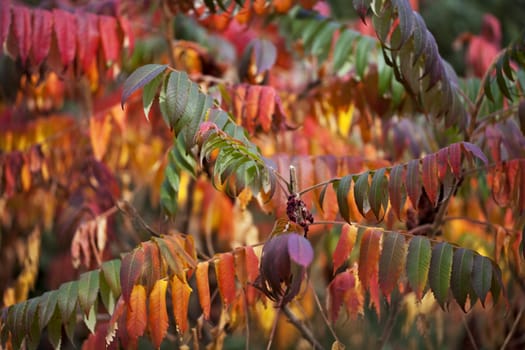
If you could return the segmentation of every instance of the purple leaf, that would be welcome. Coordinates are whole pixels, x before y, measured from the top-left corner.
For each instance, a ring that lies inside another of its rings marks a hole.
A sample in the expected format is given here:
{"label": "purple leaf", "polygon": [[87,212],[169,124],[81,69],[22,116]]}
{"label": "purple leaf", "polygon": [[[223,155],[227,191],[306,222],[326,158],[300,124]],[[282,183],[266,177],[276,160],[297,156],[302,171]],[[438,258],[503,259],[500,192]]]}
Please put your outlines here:
{"label": "purple leaf", "polygon": [[309,241],[305,238],[298,234],[290,234],[288,238],[288,252],[291,259],[298,264],[306,268],[309,266],[313,259],[313,249]]}

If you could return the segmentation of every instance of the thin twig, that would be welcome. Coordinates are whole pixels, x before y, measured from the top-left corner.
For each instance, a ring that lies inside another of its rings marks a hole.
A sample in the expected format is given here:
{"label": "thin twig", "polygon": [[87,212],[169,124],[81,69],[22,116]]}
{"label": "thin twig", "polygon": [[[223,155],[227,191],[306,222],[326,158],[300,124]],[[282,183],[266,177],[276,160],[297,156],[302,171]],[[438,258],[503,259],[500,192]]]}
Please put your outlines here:
{"label": "thin twig", "polygon": [[507,346],[512,338],[517,328],[519,321],[520,321],[524,311],[525,307],[525,306],[522,305],[522,306],[511,328],[511,329],[507,335],[503,344],[500,349],[500,350],[504,350]]}
{"label": "thin twig", "polygon": [[323,187],[332,183],[340,180],[342,178],[337,177],[329,180],[318,183],[304,189],[298,192],[299,195],[303,195],[303,194],[313,190],[320,187]]}
{"label": "thin twig", "polygon": [[289,322],[293,324],[299,331],[306,340],[312,345],[313,349],[323,349],[322,345],[318,341],[314,336],[310,329],[305,326],[294,314],[289,308],[288,305],[284,305],[280,308],[287,317]]}
{"label": "thin twig", "polygon": [[322,305],[316,292],[311,281],[309,281],[310,287],[312,289],[315,301],[318,308],[327,326],[334,338],[337,342],[341,342],[340,341],[335,331],[331,325],[323,309]]}
{"label": "thin twig", "polygon": [[474,349],[477,350],[479,349],[477,345],[473,335],[466,320],[466,318],[463,314],[462,319],[463,323],[470,341]]}
{"label": "thin twig", "polygon": [[275,317],[270,335],[268,344],[266,349],[269,350],[271,349],[271,346],[273,342],[273,338],[274,338],[280,313],[282,309],[280,308],[278,308]]}

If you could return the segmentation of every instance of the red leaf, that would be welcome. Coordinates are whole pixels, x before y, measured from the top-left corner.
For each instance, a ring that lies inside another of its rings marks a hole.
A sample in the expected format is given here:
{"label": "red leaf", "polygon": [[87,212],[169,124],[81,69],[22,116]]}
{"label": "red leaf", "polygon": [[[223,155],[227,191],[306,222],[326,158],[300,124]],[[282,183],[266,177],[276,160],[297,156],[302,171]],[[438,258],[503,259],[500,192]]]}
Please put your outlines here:
{"label": "red leaf", "polygon": [[[519,197],[518,208],[522,216],[525,212],[525,160],[521,159],[523,160],[520,160],[520,177],[519,186],[520,184],[519,193]],[[523,246],[525,247],[525,243]]]}
{"label": "red leaf", "polygon": [[120,272],[121,283],[122,293],[124,299],[126,303],[130,304],[130,296],[133,288],[138,279],[141,275],[143,270],[143,266],[145,261],[145,255],[143,250],[140,247],[125,255],[122,260]]}
{"label": "red leaf", "polygon": [[135,39],[131,24],[127,17],[119,16],[118,18],[120,25],[122,31],[124,35],[123,43],[123,47],[126,47],[128,50],[128,54],[130,57],[133,52],[135,43]]}
{"label": "red leaf", "polygon": [[202,262],[197,265],[195,275],[196,281],[199,299],[199,302],[203,311],[204,319],[208,320],[210,315],[210,306],[211,306],[209,285],[208,270],[209,262]]}
{"label": "red leaf", "polygon": [[398,164],[393,167],[391,171],[388,186],[389,196],[392,209],[399,219],[401,219],[401,208],[405,206],[406,195],[405,182],[406,172],[403,164]]}
{"label": "red leaf", "polygon": [[0,1],[0,44],[2,47],[5,40],[6,40],[9,32],[9,29],[11,21],[11,0],[4,0]]}
{"label": "red leaf", "polygon": [[25,64],[29,55],[31,47],[31,13],[30,9],[24,6],[13,6],[13,24],[15,36],[17,41],[16,44],[18,48],[18,53],[23,64]]}
{"label": "red leaf", "polygon": [[100,36],[98,28],[98,16],[91,13],[84,13],[81,15],[77,15],[77,43],[78,47],[77,54],[79,58],[81,67],[84,71],[88,71],[91,67],[92,63],[96,60],[97,53],[99,46]]}
{"label": "red leaf", "polygon": [[118,300],[116,304],[115,309],[113,313],[109,322],[108,327],[105,338],[106,342],[105,341],[106,346],[108,346],[112,344],[114,339],[114,337],[118,327],[118,322],[119,318],[123,315],[126,310],[125,305],[126,305],[121,295]]}
{"label": "red leaf", "polygon": [[32,63],[36,66],[40,65],[44,59],[48,56],[51,45],[53,18],[51,11],[49,11],[38,9],[33,9],[33,21],[32,44]]}
{"label": "red leaf", "polygon": [[[149,333],[155,348],[159,349],[163,339],[166,335],[169,326],[166,302],[166,293],[168,282],[165,280],[157,280],[154,285],[149,298],[149,310],[148,315]],[[172,293],[172,298],[175,299],[174,293]],[[177,301],[182,301],[181,298],[177,298]],[[177,276],[173,276],[173,278],[178,280]]]}
{"label": "red leaf", "polygon": [[272,120],[275,109],[275,100],[276,96],[275,89],[272,87],[266,86],[262,88],[259,99],[259,113],[258,122],[264,132],[269,132],[271,129]]}
{"label": "red leaf", "polygon": [[414,159],[409,162],[407,168],[406,183],[407,193],[414,208],[418,208],[418,203],[421,193],[421,181],[419,165],[419,159]]}
{"label": "red leaf", "polygon": [[338,319],[339,313],[342,306],[345,301],[345,296],[349,290],[355,288],[355,278],[353,274],[348,270],[344,271],[344,272],[337,274],[334,278],[330,283],[328,287],[328,293],[329,299],[328,306],[328,310],[331,321],[334,322]]}
{"label": "red leaf", "polygon": [[55,31],[57,41],[57,45],[61,56],[61,62],[63,66],[67,66],[75,59],[76,45],[76,36],[77,32],[76,21],[76,17],[69,12],[59,9],[54,9],[53,11]]}
{"label": "red leaf", "polygon": [[126,328],[129,336],[134,342],[138,337],[143,335],[147,325],[148,317],[147,319],[146,302],[146,290],[144,286],[140,285],[135,285],[131,291],[129,300],[128,304]]}
{"label": "red leaf", "polygon": [[439,180],[442,184],[443,183],[446,177],[449,166],[448,155],[449,151],[447,146],[447,148],[440,149],[437,153],[437,158],[438,174]]}
{"label": "red leaf", "polygon": [[439,187],[438,168],[437,162],[437,158],[435,153],[426,156],[423,160],[423,173],[422,179],[425,190],[433,206],[437,205],[436,204]]}
{"label": "red leaf", "polygon": [[117,23],[115,17],[103,16],[99,16],[99,27],[100,33],[104,33],[101,37],[102,45],[104,51],[104,55],[106,64],[112,64],[117,60],[120,46],[117,34]]}
{"label": "red leaf", "polygon": [[380,241],[381,233],[377,230],[369,229],[364,232],[360,246],[359,267],[358,276],[364,288],[369,289],[371,285],[371,281],[375,278],[375,283],[377,283],[378,275],[378,266],[380,250]]}
{"label": "red leaf", "polygon": [[357,235],[357,231],[355,227],[345,223],[342,228],[340,236],[336,247],[333,253],[333,273],[335,274],[338,268],[342,266],[343,264],[348,258],[352,250],[356,240]]}
{"label": "red leaf", "polygon": [[220,293],[224,303],[227,306],[231,304],[235,298],[236,293],[235,278],[235,273],[234,258],[232,253],[224,253],[219,255],[219,260],[215,264],[217,279]]}
{"label": "red leaf", "polygon": [[461,176],[461,164],[462,158],[461,145],[460,143],[451,144],[448,148],[449,161],[451,168],[452,172],[458,180]]}

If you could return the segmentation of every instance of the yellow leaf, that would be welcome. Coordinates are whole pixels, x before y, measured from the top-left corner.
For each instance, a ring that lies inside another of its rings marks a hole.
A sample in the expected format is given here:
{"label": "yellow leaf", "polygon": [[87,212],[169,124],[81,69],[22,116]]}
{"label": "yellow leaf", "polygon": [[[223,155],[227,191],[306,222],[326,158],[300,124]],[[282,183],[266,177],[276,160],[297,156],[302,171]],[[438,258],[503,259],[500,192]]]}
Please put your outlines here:
{"label": "yellow leaf", "polygon": [[149,313],[148,317],[149,321],[149,330],[152,341],[156,348],[159,348],[162,341],[166,335],[169,324],[166,303],[166,293],[168,282],[165,280],[157,280],[153,287],[153,288],[149,297]]}
{"label": "yellow leaf", "polygon": [[98,115],[90,118],[90,137],[94,155],[97,160],[101,160],[104,156],[107,150],[108,145],[110,138],[112,130],[112,124],[111,119],[106,116]]}
{"label": "yellow leaf", "polygon": [[344,110],[339,113],[338,120],[338,125],[339,131],[343,136],[347,137],[351,127],[353,118],[354,110],[355,108],[353,103],[351,103],[346,110],[347,111]]}

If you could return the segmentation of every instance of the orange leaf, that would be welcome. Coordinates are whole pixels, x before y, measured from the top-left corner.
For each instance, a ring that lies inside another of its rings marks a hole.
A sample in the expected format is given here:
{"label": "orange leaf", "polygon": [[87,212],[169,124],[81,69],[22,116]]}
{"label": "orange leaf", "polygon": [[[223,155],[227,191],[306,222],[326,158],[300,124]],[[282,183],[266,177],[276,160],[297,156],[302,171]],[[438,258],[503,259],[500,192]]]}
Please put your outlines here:
{"label": "orange leaf", "polygon": [[150,337],[153,343],[156,348],[159,348],[162,341],[166,335],[169,324],[168,321],[168,316],[166,304],[166,293],[168,282],[164,280],[157,280],[153,287],[152,291],[149,297],[149,312],[148,316]]}
{"label": "orange leaf", "polygon": [[215,267],[217,278],[219,290],[224,303],[228,307],[234,299],[236,294],[235,277],[235,270],[234,257],[232,253],[224,253],[219,255],[219,260],[215,263]]}
{"label": "orange leaf", "polygon": [[106,153],[109,141],[111,136],[112,128],[111,118],[108,117],[108,115],[96,115],[90,119],[90,138],[93,151],[95,158],[100,161]]}
{"label": "orange leaf", "polygon": [[253,9],[256,14],[260,15],[264,15],[267,11],[267,4],[266,0],[254,0],[253,3]]}
{"label": "orange leaf", "polygon": [[146,290],[144,286],[140,285],[135,285],[132,290],[129,304],[127,312],[127,321],[126,328],[129,336],[132,341],[136,341],[138,337],[143,335],[146,328],[147,323],[146,300]]}
{"label": "orange leaf", "polygon": [[255,132],[257,119],[259,110],[259,98],[262,90],[262,86],[256,85],[251,85],[248,89],[245,101],[245,106],[243,118],[243,125],[251,135]]}
{"label": "orange leaf", "polygon": [[244,84],[235,87],[231,94],[232,94],[233,109],[233,113],[236,119],[237,123],[241,123],[243,115],[244,115],[244,103],[247,91],[248,85]]}
{"label": "orange leaf", "polygon": [[149,293],[157,282],[159,280],[165,275],[165,268],[163,272],[160,256],[160,252],[159,247],[155,243],[151,241],[143,242],[143,247],[145,258],[144,270],[147,271],[143,279],[146,285],[147,290]]}
{"label": "orange leaf", "polygon": [[374,277],[377,284],[378,274],[378,265],[380,250],[380,239],[381,235],[379,230],[369,229],[364,232],[360,246],[359,267],[358,276],[365,289],[369,289],[371,286],[371,282]]}
{"label": "orange leaf", "polygon": [[345,223],[342,228],[341,234],[338,241],[337,245],[333,253],[333,273],[335,274],[338,268],[342,266],[344,262],[348,259],[356,240],[357,234],[357,230],[355,227]]}
{"label": "orange leaf", "polygon": [[199,299],[200,304],[203,311],[204,318],[208,321],[210,314],[210,306],[211,306],[209,285],[208,272],[209,262],[202,262],[197,265],[195,274]]}
{"label": "orange leaf", "polygon": [[292,6],[293,6],[294,2],[293,0],[273,0],[273,4],[276,11],[277,12],[281,13],[285,13],[289,11]]}
{"label": "orange leaf", "polygon": [[192,290],[192,289],[188,284],[186,280],[183,281],[174,275],[171,280],[172,297],[173,311],[178,329],[179,333],[182,334],[188,329],[188,312],[189,300]]}

